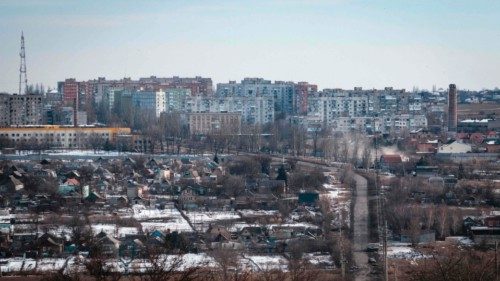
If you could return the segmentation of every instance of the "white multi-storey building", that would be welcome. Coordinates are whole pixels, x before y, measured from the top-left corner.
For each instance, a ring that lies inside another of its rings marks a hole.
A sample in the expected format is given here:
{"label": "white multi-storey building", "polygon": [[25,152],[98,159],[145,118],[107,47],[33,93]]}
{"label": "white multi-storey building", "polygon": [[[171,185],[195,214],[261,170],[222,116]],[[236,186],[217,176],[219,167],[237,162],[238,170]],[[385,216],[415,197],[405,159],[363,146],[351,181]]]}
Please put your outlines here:
{"label": "white multi-storey building", "polygon": [[329,124],[333,123],[339,117],[362,117],[368,115],[369,100],[367,95],[356,95],[352,93],[344,92],[324,92],[310,97],[308,103],[308,114],[318,116],[322,119],[324,123]]}
{"label": "white multi-storey building", "polygon": [[272,97],[274,101],[274,109],[277,113],[281,113],[285,115],[295,114],[297,101],[295,93],[295,86],[294,82],[276,81],[273,84],[271,81],[260,78],[245,78],[239,84],[232,80],[228,83],[221,83],[217,84],[216,96],[221,98],[224,97],[265,97],[267,98]]}
{"label": "white multi-storey building", "polygon": [[188,112],[188,105],[189,105],[188,101],[191,96],[191,91],[188,89],[178,88],[174,88],[176,89],[167,89],[165,92],[165,108],[166,112]]}
{"label": "white multi-storey building", "polygon": [[263,124],[275,121],[274,120],[274,99],[270,96],[263,97],[263,96],[250,97],[240,96],[228,96],[226,97],[211,98],[203,97],[191,97],[187,102],[187,108],[186,112],[205,112],[218,113],[222,112],[233,113],[241,113],[241,118],[243,123],[252,124]]}

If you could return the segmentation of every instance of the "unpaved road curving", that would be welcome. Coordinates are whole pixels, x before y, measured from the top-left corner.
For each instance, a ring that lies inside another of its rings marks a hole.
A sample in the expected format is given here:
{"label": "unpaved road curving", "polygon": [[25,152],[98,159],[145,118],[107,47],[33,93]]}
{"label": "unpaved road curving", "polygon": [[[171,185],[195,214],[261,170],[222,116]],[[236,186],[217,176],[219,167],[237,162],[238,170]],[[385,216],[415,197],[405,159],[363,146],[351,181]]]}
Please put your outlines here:
{"label": "unpaved road curving", "polygon": [[368,225],[369,227],[368,201],[367,180],[362,176],[355,174],[354,178],[356,182],[356,191],[354,199],[355,201],[354,205],[353,238],[353,252],[354,262],[359,269],[355,274],[355,280],[361,281],[375,279],[370,275],[370,266],[368,263],[368,255],[365,250],[368,244],[369,236]]}

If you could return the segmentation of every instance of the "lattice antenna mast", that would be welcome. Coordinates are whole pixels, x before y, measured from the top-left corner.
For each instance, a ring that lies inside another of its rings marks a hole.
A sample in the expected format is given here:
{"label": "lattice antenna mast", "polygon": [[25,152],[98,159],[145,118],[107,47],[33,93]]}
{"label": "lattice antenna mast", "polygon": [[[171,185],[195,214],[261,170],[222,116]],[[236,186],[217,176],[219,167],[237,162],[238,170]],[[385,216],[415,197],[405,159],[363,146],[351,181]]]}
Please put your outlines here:
{"label": "lattice antenna mast", "polygon": [[[26,66],[25,49],[24,36],[22,31],[21,40],[20,60],[19,79],[19,94],[25,94],[27,90],[27,77]],[[24,85],[24,90],[23,87],[23,83]]]}

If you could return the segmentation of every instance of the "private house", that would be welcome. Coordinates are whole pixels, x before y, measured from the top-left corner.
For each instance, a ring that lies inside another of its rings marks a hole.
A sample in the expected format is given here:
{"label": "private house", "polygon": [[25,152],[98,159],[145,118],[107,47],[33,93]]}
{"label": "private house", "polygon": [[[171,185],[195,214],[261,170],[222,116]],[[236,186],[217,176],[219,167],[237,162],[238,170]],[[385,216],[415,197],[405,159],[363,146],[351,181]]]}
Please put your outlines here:
{"label": "private house", "polygon": [[488,227],[500,227],[500,215],[496,215],[498,216],[494,216],[486,217],[484,220],[484,225]]}
{"label": "private house", "polygon": [[438,146],[438,142],[437,140],[435,141],[429,141],[422,143],[418,143],[416,149],[416,153],[419,154],[433,154],[437,152]]}
{"label": "private house", "polygon": [[134,200],[141,199],[142,199],[143,195],[143,186],[134,182],[129,182],[128,186],[127,187],[127,197],[130,202]]}
{"label": "private house", "polygon": [[198,198],[197,194],[196,193],[192,188],[188,187],[181,191],[181,193],[178,198],[179,203],[182,207],[184,209],[195,209],[198,207],[196,203]]}
{"label": "private house", "polygon": [[80,183],[77,179],[73,178],[71,178],[67,179],[64,183],[66,185],[71,186],[75,186],[75,187],[80,185]]}
{"label": "private house", "polygon": [[493,245],[498,242],[500,241],[500,227],[477,226],[474,226],[470,228],[470,231],[474,242],[478,244]]}
{"label": "private house", "polygon": [[227,242],[231,240],[231,235],[229,231],[224,227],[219,225],[210,225],[206,232],[206,237],[208,241],[213,242]]}
{"label": "private house", "polygon": [[37,243],[38,248],[40,252],[44,257],[53,257],[59,255],[63,252],[64,246],[64,241],[60,238],[48,233],[44,234],[38,238]]}
{"label": "private house", "polygon": [[388,155],[382,155],[380,158],[380,168],[387,171],[394,172],[399,170],[403,168],[402,165],[403,162],[401,156],[396,154],[392,155],[386,154]]}
{"label": "private house", "polygon": [[248,226],[250,227],[245,227],[240,231],[239,235],[239,239],[245,244],[254,242],[254,243],[263,241],[268,234],[267,235],[267,230],[265,227],[255,226]]}
{"label": "private house", "polygon": [[125,257],[123,256],[134,258],[140,257],[146,248],[144,242],[142,241],[147,239],[142,235],[133,235],[135,236],[130,236],[125,238],[120,244],[120,246],[119,253],[120,257]]}
{"label": "private house", "polygon": [[24,189],[24,184],[18,179],[15,176],[11,175],[1,184],[0,185],[0,192],[6,192],[19,191],[23,189]]}
{"label": "private house", "polygon": [[113,257],[117,256],[119,251],[120,245],[120,241],[108,234],[104,234],[102,231],[99,235],[98,233],[98,239],[99,237],[98,243],[101,247],[102,254],[106,256]]}

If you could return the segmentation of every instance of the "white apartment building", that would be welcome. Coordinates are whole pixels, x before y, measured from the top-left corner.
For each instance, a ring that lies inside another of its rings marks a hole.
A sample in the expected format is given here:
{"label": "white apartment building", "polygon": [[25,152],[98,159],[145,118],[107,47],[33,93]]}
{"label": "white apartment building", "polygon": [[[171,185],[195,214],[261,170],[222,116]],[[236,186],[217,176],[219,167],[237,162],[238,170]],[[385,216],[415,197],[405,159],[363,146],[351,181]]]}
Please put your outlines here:
{"label": "white apartment building", "polygon": [[308,100],[308,114],[320,117],[324,123],[331,124],[340,117],[365,117],[369,115],[369,98],[365,95],[356,95],[346,92],[339,92],[337,93],[325,93],[310,97]]}
{"label": "white apartment building", "polygon": [[254,97],[234,96],[230,96],[226,97],[211,98],[205,97],[191,97],[187,102],[187,112],[195,113],[196,112],[219,113],[239,113],[241,116],[242,122],[248,124],[263,124],[273,122],[275,117],[274,104],[274,100],[272,96],[258,96]]}
{"label": "white apartment building", "polygon": [[188,105],[189,105],[188,101],[191,96],[191,91],[188,89],[179,88],[175,88],[173,89],[167,89],[165,92],[165,111],[168,112],[188,112]]}
{"label": "white apartment building", "polygon": [[296,105],[297,101],[295,93],[295,83],[291,82],[279,81],[272,82],[261,78],[245,78],[239,84],[232,80],[228,83],[221,83],[217,84],[216,96],[220,98],[227,97],[272,97],[274,102],[274,108],[278,113],[282,113],[286,115],[290,115],[295,113]]}

